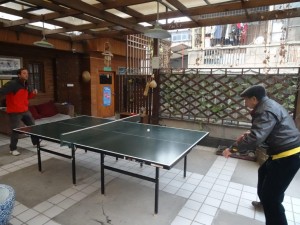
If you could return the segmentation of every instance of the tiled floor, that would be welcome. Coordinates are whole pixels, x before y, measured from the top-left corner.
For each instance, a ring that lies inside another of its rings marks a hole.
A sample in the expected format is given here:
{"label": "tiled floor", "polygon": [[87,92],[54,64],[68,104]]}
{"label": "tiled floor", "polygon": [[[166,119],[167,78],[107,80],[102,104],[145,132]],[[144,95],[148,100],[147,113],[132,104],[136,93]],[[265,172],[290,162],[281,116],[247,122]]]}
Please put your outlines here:
{"label": "tiled floor", "polygon": [[[183,170],[175,168],[168,170],[161,170],[160,177],[160,190],[172,194],[186,198],[186,202],[184,206],[178,213],[171,223],[171,225],[209,225],[214,224],[214,219],[220,209],[258,221],[264,222],[264,217],[263,212],[255,210],[251,205],[251,201],[257,199],[255,187],[250,186],[239,183],[230,182],[237,165],[238,159],[226,159],[218,155],[206,174],[202,174],[193,172],[188,172],[185,180],[182,176]],[[17,201],[14,209],[12,218],[10,222],[13,225],[59,225],[53,218],[60,214],[92,193],[100,189],[100,169],[99,162],[100,158],[99,154],[90,152],[86,153],[83,151],[77,153],[76,164],[95,171],[94,175],[86,178],[83,182],[76,186],[67,189],[30,209]],[[286,213],[289,221],[289,225],[300,225],[300,199],[292,196],[286,196],[284,204],[286,209]],[[106,164],[110,164],[120,168],[125,168],[130,171],[138,172],[143,175],[154,175],[153,167],[146,166],[140,167],[138,163],[119,159],[117,163],[113,157],[106,157]],[[37,164],[37,157],[34,156],[0,167],[0,177],[29,166]],[[119,174],[111,171],[106,171],[106,183],[117,178],[124,179],[154,188],[154,184],[149,182]],[[24,138],[19,141],[19,145],[32,151],[36,151],[32,146],[28,138]],[[0,134],[0,151],[2,146],[9,143],[8,137]],[[215,149],[209,147],[197,146],[203,151],[214,153]],[[48,148],[56,149],[61,147],[55,144],[46,142]],[[56,156],[43,154],[42,161]],[[62,150],[68,151],[63,146]]]}

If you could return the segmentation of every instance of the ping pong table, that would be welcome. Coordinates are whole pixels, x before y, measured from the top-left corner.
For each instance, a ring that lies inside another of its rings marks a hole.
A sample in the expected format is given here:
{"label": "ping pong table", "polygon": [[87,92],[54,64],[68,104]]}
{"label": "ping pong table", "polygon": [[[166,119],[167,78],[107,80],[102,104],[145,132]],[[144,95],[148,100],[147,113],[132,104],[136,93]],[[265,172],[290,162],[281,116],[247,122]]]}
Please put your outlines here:
{"label": "ping pong table", "polygon": [[[105,194],[105,183],[104,170],[106,169],[149,181],[155,183],[155,195],[154,210],[156,215],[158,212],[159,176],[159,169],[161,168],[169,170],[174,166],[182,159],[184,159],[184,178],[186,175],[187,155],[192,149],[197,144],[208,135],[208,132],[191,130],[139,123],[140,119],[139,115],[137,115],[117,120],[113,120],[88,116],[80,116],[73,118],[60,121],[14,129],[14,132],[34,136],[40,140],[37,147],[38,163],[39,171],[42,171],[41,155],[41,151],[57,155],[72,160],[72,176],[73,184],[76,185],[76,165],[75,154],[77,149],[95,152],[100,154],[101,174],[101,193]],[[105,165],[105,155],[136,161],[142,164],[153,166],[155,169],[155,177],[146,176],[117,168],[111,166]],[[67,154],[45,148],[40,145],[41,140],[46,140],[68,146],[71,152]]]}

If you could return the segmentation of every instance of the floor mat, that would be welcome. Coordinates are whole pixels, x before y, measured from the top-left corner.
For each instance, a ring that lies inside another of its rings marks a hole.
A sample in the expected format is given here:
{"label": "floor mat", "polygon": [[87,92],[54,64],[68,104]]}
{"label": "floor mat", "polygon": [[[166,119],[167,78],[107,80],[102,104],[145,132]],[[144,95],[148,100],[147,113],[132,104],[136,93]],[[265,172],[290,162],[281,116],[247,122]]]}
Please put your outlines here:
{"label": "floor mat", "polygon": [[[17,171],[13,172],[1,177],[1,183],[7,184],[11,186],[15,189],[16,193],[16,200],[28,207],[32,208],[36,205],[63,191],[68,188],[73,187],[72,178],[71,161],[65,161],[54,158],[47,160],[42,162],[43,173],[38,171],[38,165],[33,165]],[[82,179],[86,179],[94,174],[94,171],[78,166],[76,166],[77,180],[78,185]]]}
{"label": "floor mat", "polygon": [[106,190],[106,194],[102,196],[100,190],[95,192],[54,218],[55,221],[61,224],[68,225],[97,225],[102,224],[125,225],[169,225],[174,219],[186,202],[185,198],[167,193],[162,191],[159,192],[159,199],[158,214],[154,216],[154,189],[137,183],[122,179],[117,178],[105,185]]}
{"label": "floor mat", "polygon": [[0,146],[0,167],[4,165],[5,165],[24,159],[30,157],[37,154],[35,153],[37,152],[31,151],[20,147],[19,146],[17,150],[22,154],[18,156],[13,156],[8,152],[10,151],[9,144],[5,144],[7,145]]}

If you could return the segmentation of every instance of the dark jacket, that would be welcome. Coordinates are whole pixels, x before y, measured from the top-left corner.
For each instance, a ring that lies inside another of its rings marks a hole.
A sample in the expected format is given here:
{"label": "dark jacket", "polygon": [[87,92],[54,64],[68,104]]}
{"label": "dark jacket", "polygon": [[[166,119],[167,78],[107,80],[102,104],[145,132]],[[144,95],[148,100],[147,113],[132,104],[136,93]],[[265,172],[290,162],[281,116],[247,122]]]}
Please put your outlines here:
{"label": "dark jacket", "polygon": [[274,100],[264,97],[258,104],[254,109],[251,114],[252,118],[252,124],[250,134],[246,135],[241,142],[237,143],[237,146],[240,152],[244,152],[247,150],[251,149],[251,150],[255,149],[257,145],[263,144],[267,146],[267,155],[275,155],[280,153],[300,146],[300,135],[299,131],[296,127],[294,122],[292,118],[284,108]]}
{"label": "dark jacket", "polygon": [[35,94],[28,90],[28,86],[27,81],[23,81],[19,79],[14,79],[5,84],[0,90],[0,95],[6,95],[6,109],[7,113],[20,113],[28,111],[29,99],[34,97],[36,95]]}

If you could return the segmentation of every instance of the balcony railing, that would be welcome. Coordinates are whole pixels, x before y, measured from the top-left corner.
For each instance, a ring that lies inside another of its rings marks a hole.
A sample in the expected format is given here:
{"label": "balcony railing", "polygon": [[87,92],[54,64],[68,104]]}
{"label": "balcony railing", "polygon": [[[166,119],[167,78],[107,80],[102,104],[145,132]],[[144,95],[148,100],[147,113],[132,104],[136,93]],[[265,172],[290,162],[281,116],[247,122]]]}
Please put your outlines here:
{"label": "balcony railing", "polygon": [[203,49],[195,49],[189,50],[188,55],[188,68],[219,67],[226,67],[230,68],[239,67],[277,67],[298,66],[300,63],[300,42],[290,42],[282,44],[262,45],[252,45],[230,46],[223,47],[219,46]]}

